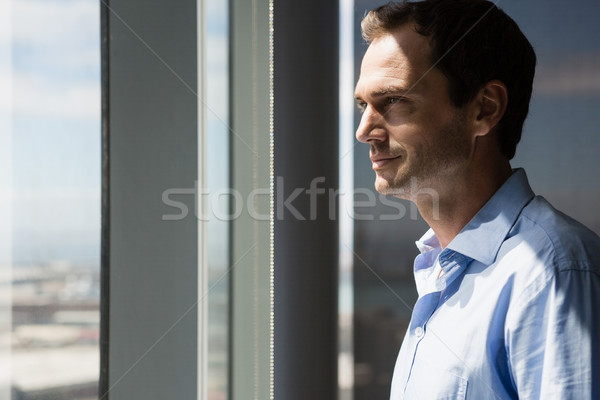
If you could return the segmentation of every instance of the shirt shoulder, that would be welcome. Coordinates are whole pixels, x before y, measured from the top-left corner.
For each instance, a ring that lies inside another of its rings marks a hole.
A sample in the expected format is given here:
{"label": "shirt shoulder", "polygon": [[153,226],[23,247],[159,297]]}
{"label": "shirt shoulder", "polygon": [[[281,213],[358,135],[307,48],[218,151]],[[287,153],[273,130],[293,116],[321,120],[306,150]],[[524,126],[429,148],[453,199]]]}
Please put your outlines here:
{"label": "shirt shoulder", "polygon": [[514,272],[522,285],[523,290],[529,292],[533,295],[560,274],[568,271],[574,273],[590,273],[595,275],[594,280],[600,279],[600,238],[592,231],[582,224],[556,209],[541,196],[535,196],[523,209],[502,245],[498,254],[497,262],[506,266],[507,262],[514,268]]}
{"label": "shirt shoulder", "polygon": [[511,232],[535,246],[538,246],[549,252],[546,258],[559,268],[575,263],[579,264],[581,268],[593,270],[598,273],[600,265],[600,237],[585,226],[567,215],[557,210],[541,196],[536,196],[523,210]]}

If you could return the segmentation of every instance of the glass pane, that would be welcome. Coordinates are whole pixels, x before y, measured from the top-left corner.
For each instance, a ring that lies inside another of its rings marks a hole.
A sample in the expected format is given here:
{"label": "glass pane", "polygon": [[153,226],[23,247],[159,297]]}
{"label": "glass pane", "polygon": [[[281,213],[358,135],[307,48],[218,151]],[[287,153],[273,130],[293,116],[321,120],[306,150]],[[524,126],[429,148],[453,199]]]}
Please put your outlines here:
{"label": "glass pane", "polygon": [[208,211],[207,238],[208,288],[208,367],[207,380],[208,400],[224,400],[228,398],[229,388],[228,376],[229,356],[229,271],[230,263],[229,232],[230,208],[228,199],[230,154],[229,149],[229,75],[229,45],[228,2],[221,0],[211,0],[206,2],[206,63],[206,91],[203,103],[206,122],[206,176],[208,197],[207,205]]}
{"label": "glass pane", "polygon": [[[600,138],[598,134],[600,98],[600,26],[594,21],[600,10],[598,2],[590,0],[578,2],[577,7],[561,1],[529,1],[505,0],[498,5],[515,19],[536,50],[538,63],[530,112],[512,167],[525,167],[534,191],[548,199],[555,207],[579,220],[596,232],[600,234],[600,210],[596,205],[600,200],[599,169],[595,155],[600,147]],[[354,396],[356,400],[388,397],[394,363],[411,315],[411,309],[417,297],[412,270],[417,250],[413,243],[428,229],[410,202],[394,201],[395,206],[379,204],[371,221],[354,219],[354,240],[356,256],[354,260]],[[355,190],[373,191],[374,176],[368,157],[368,146],[358,144],[355,149],[354,170]],[[360,35],[360,21],[365,12],[385,2],[371,0],[355,0],[354,27],[355,83],[360,70],[360,62],[367,47]],[[354,115],[354,123],[358,125],[359,115]]]}
{"label": "glass pane", "polygon": [[9,69],[2,70],[2,82],[8,81],[12,84],[11,112],[12,134],[10,138],[12,151],[11,176],[12,184],[11,267],[8,281],[1,281],[12,294],[12,319],[10,335],[3,334],[2,346],[11,345],[10,372],[13,399],[91,399],[96,397],[99,368],[99,274],[100,208],[100,74],[99,3],[92,0],[22,0],[9,3],[12,26],[4,31],[3,46],[9,46],[12,58]]}

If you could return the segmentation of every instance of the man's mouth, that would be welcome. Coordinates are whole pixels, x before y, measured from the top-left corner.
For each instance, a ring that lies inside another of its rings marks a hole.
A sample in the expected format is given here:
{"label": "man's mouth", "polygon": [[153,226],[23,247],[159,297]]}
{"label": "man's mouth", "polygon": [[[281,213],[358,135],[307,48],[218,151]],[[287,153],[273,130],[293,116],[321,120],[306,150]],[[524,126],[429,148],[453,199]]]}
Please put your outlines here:
{"label": "man's mouth", "polygon": [[400,155],[396,156],[386,156],[380,155],[382,156],[371,156],[372,166],[373,170],[377,170],[383,168],[390,163],[402,157]]}

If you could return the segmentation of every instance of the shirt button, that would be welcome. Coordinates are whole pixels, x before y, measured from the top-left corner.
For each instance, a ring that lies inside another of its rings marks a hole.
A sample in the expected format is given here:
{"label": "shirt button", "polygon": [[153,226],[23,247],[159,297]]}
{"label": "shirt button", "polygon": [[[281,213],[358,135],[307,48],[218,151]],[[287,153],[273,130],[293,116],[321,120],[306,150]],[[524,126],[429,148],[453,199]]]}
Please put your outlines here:
{"label": "shirt button", "polygon": [[417,337],[420,338],[424,335],[424,331],[422,327],[419,327],[415,328],[414,332]]}

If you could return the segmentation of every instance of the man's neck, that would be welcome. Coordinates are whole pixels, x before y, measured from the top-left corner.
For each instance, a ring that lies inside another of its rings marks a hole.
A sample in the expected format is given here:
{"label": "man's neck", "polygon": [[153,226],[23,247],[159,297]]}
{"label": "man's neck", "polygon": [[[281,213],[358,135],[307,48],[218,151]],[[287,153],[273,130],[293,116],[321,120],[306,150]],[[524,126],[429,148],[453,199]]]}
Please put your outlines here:
{"label": "man's neck", "polygon": [[479,171],[459,179],[445,192],[437,192],[435,196],[423,195],[414,200],[422,217],[433,230],[442,248],[446,247],[488,201],[511,175],[512,171],[510,164],[507,162],[499,168],[495,168],[489,171]]}

